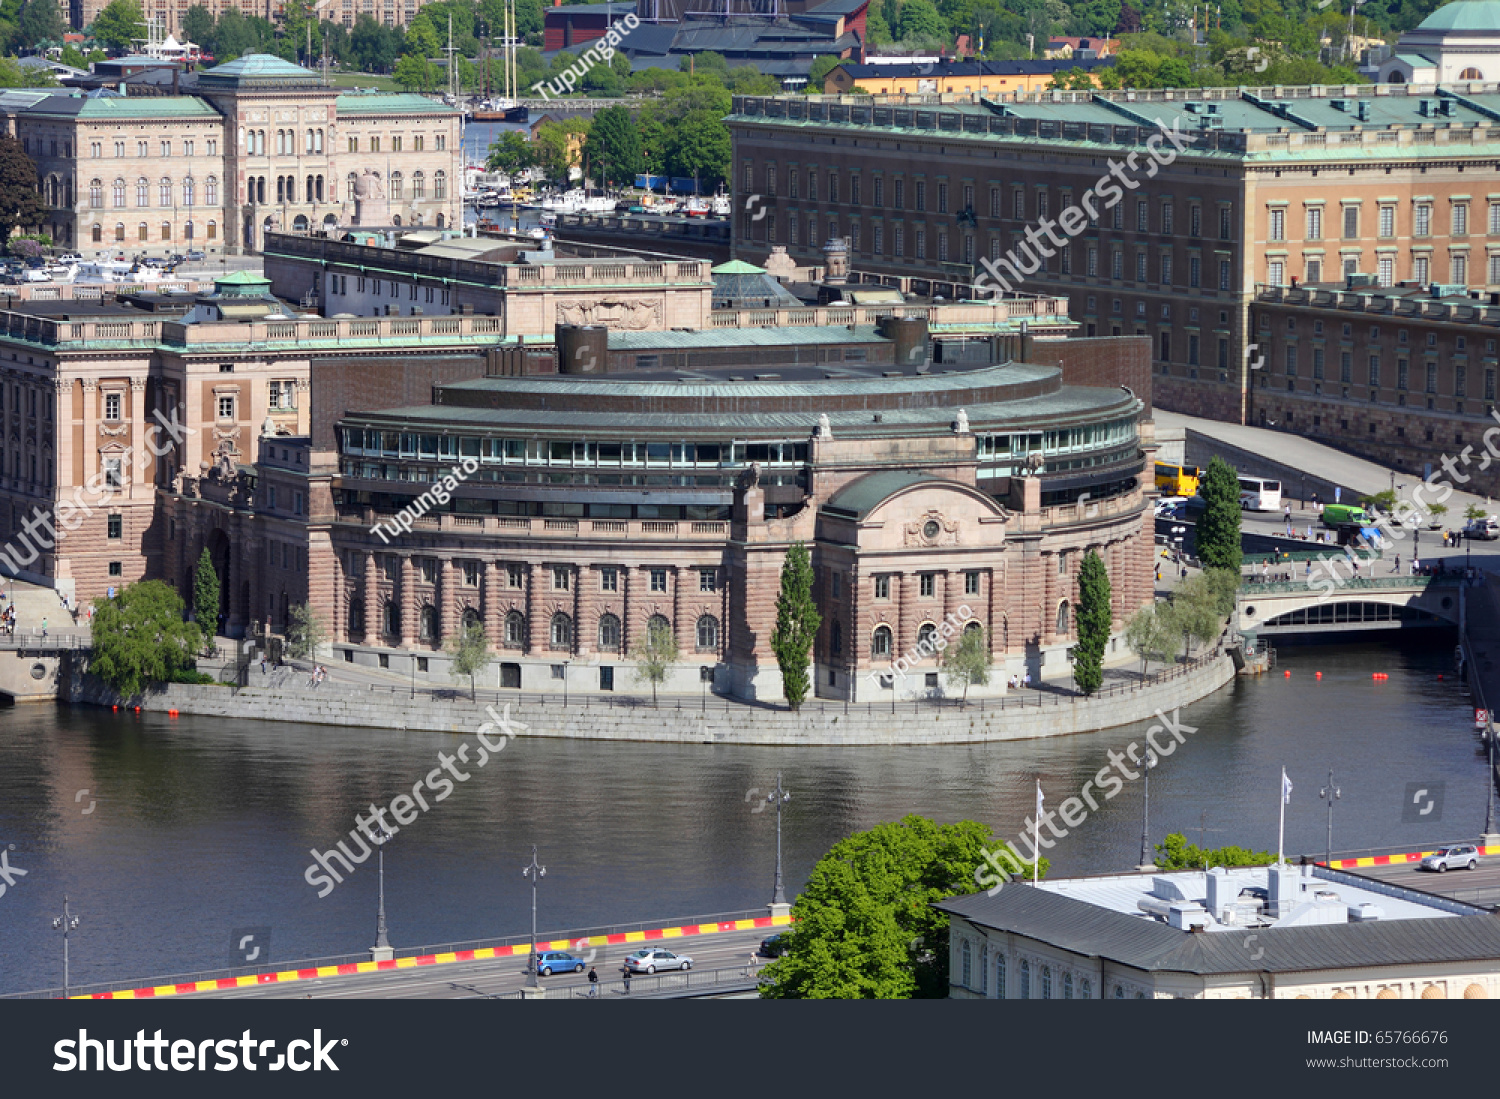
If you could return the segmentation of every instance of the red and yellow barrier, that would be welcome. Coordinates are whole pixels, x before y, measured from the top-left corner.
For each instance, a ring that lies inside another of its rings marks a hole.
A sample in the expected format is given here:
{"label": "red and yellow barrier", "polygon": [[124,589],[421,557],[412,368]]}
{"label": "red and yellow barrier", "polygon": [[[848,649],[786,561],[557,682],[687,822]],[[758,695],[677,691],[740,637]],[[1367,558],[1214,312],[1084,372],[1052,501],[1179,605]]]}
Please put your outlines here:
{"label": "red and yellow barrier", "polygon": [[[391,970],[529,955],[531,948],[524,944],[391,959],[387,961],[370,961],[166,985],[78,996],[74,999],[128,1000],[156,998],[269,984],[279,984],[330,977],[371,973]],[[625,944],[700,935],[785,926],[791,923],[790,916],[774,916],[619,933],[602,936],[546,941],[535,944],[536,952],[580,949],[592,946]]]}
{"label": "red and yellow barrier", "polygon": [[[1333,869],[1355,869],[1380,866],[1403,865],[1420,862],[1424,858],[1436,852],[1432,850],[1426,851],[1335,860],[1330,864]],[[1500,846],[1481,846],[1476,848],[1481,856],[1500,855]]]}

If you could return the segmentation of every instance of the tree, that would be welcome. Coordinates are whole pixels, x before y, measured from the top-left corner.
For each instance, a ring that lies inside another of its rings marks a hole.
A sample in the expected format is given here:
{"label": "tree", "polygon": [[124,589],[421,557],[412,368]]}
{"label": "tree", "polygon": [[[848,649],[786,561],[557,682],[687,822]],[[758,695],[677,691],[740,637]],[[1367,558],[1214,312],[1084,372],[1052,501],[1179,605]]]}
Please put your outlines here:
{"label": "tree", "polygon": [[18,228],[34,229],[46,215],[46,208],[36,188],[36,170],[18,138],[0,138],[0,240],[10,240],[10,235]]}
{"label": "tree", "polygon": [[584,148],[584,156],[598,178],[604,183],[629,184],[643,167],[640,134],[628,110],[623,107],[610,107],[595,113]]}
{"label": "tree", "polygon": [[107,48],[118,50],[129,50],[133,40],[145,38],[145,21],[140,6],[133,0],[111,0],[95,18],[87,31],[91,36]]}
{"label": "tree", "polygon": [[1172,610],[1171,617],[1176,627],[1189,640],[1206,644],[1216,639],[1222,631],[1224,615],[1220,613],[1219,596],[1212,588],[1206,576],[1200,575],[1192,578],[1179,586],[1173,594],[1171,604]]}
{"label": "tree", "polygon": [[395,65],[392,76],[396,84],[404,90],[424,93],[429,93],[437,87],[442,79],[442,74],[438,66],[424,56],[408,53],[401,56]]}
{"label": "tree", "polygon": [[59,87],[59,83],[49,70],[37,67],[23,67],[17,63],[16,59],[8,57],[0,57],[0,87],[15,88]]}
{"label": "tree", "polygon": [[1159,603],[1139,609],[1127,622],[1124,634],[1125,644],[1142,659],[1142,675],[1146,672],[1149,660],[1154,659],[1163,664],[1174,662],[1180,647],[1182,634],[1172,616],[1170,604]]}
{"label": "tree", "polygon": [[287,635],[287,652],[295,659],[316,659],[319,651],[327,642],[327,632],[322,620],[307,602],[291,607],[291,620]]}
{"label": "tree", "polygon": [[221,585],[209,551],[206,546],[201,552],[196,567],[193,596],[193,617],[203,634],[204,644],[210,643],[217,634],[218,619],[221,597]]}
{"label": "tree", "polygon": [[201,45],[208,42],[213,37],[215,23],[213,13],[203,4],[194,4],[184,13],[181,23],[183,34],[187,40]]}
{"label": "tree", "polygon": [[1079,597],[1075,610],[1078,641],[1074,650],[1074,679],[1079,690],[1085,695],[1094,694],[1102,684],[1103,660],[1110,636],[1113,616],[1111,584],[1105,564],[1096,552],[1090,550],[1082,560],[1078,577]]}
{"label": "tree", "polygon": [[991,658],[989,639],[984,628],[976,623],[961,630],[958,639],[949,643],[942,653],[940,659],[942,669],[946,676],[950,687],[962,685],[964,702],[967,698],[967,691],[971,684],[985,686],[989,681]]}
{"label": "tree", "polygon": [[[1485,510],[1479,505],[1472,503],[1466,507],[1464,514],[1465,519],[1471,521],[1486,518]],[[1436,508],[1434,507],[1432,512],[1436,513]]]}
{"label": "tree", "polygon": [[1240,489],[1237,474],[1224,460],[1215,455],[1211,461],[1200,483],[1199,493],[1206,505],[1196,529],[1196,553],[1205,568],[1228,568],[1238,574],[1242,565]]}
{"label": "tree", "polygon": [[862,998],[894,999],[947,997],[949,982],[948,917],[931,906],[933,902],[975,890],[974,875],[990,837],[989,827],[970,820],[945,825],[913,814],[897,822],[886,822],[837,842],[818,862],[793,907],[793,924],[783,933],[787,951],[762,971],[761,997],[784,999]]}
{"label": "tree", "polygon": [[67,30],[67,24],[60,11],[56,0],[26,0],[20,11],[18,30],[23,43],[29,48],[35,48],[45,41],[60,43]]}
{"label": "tree", "polygon": [[912,39],[935,39],[947,42],[950,38],[949,27],[937,10],[929,0],[906,0],[902,3],[895,36],[901,41]]}
{"label": "tree", "polygon": [[169,585],[160,581],[145,581],[125,586],[114,599],[96,599],[89,670],[125,698],[140,694],[149,682],[170,681],[194,669],[194,654],[202,638],[198,626],[184,620],[184,601]]}
{"label": "tree", "polygon": [[509,175],[514,176],[534,164],[534,151],[530,143],[518,132],[512,131],[502,134],[490,147],[486,165],[490,171],[502,171]]}
{"label": "tree", "polygon": [[669,131],[667,138],[666,163],[670,174],[697,180],[702,190],[712,190],[728,176],[731,148],[729,132],[721,117],[702,111],[693,111],[679,121]]}
{"label": "tree", "polygon": [[826,80],[831,71],[842,63],[842,59],[833,55],[821,55],[814,58],[809,67],[806,89],[810,94],[820,94],[824,92],[826,87]]}
{"label": "tree", "polygon": [[776,622],[770,642],[782,676],[784,694],[791,709],[796,712],[810,691],[809,664],[812,647],[823,620],[812,599],[813,572],[807,546],[798,540],[788,547],[781,572],[780,589],[776,603]]}
{"label": "tree", "polygon": [[660,619],[654,617],[648,623],[644,637],[637,637],[630,647],[630,656],[636,662],[635,675],[638,681],[651,683],[653,706],[657,704],[657,687],[665,680],[668,670],[679,660],[679,650],[675,636],[669,624]]}
{"label": "tree", "polygon": [[457,633],[446,639],[445,648],[453,657],[450,667],[450,676],[468,676],[471,681],[471,700],[477,696],[475,676],[487,666],[491,659],[489,644],[482,626],[477,620],[465,626]]}
{"label": "tree", "polygon": [[1246,848],[1232,845],[1216,849],[1206,849],[1187,842],[1184,835],[1176,832],[1166,836],[1163,843],[1155,845],[1156,856],[1155,863],[1160,870],[1169,871],[1239,866],[1262,866],[1276,863],[1276,856],[1270,852],[1256,852]]}

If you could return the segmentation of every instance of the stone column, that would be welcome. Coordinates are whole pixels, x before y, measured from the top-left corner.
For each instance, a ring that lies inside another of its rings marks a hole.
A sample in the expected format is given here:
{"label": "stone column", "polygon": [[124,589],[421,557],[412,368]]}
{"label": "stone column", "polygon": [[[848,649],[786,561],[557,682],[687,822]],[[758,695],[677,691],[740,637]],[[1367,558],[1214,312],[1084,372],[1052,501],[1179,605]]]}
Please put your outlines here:
{"label": "stone column", "polygon": [[455,581],[456,571],[452,559],[445,556],[441,559],[437,597],[440,637],[437,642],[437,647],[441,647],[442,641],[456,634],[459,625],[458,614],[458,594]]}
{"label": "stone column", "polygon": [[368,646],[382,644],[381,634],[383,622],[380,600],[379,577],[376,555],[371,551],[366,551],[363,556],[364,644]]}
{"label": "stone column", "polygon": [[411,554],[403,554],[400,558],[400,580],[401,632],[400,643],[402,648],[410,649],[415,647],[418,606],[414,578],[415,571]]}
{"label": "stone column", "polygon": [[527,625],[527,652],[533,655],[547,652],[550,636],[550,615],[546,611],[543,594],[539,591],[539,587],[548,571],[548,567],[528,563],[526,567],[525,590]]}
{"label": "stone column", "polygon": [[502,564],[494,561],[487,561],[482,563],[482,619],[484,626],[485,635],[491,647],[497,650],[503,648],[504,630],[504,615],[501,610],[500,603],[501,579],[506,567]]}
{"label": "stone column", "polygon": [[[84,484],[94,473],[99,472],[98,459],[99,446],[97,420],[98,412],[97,405],[98,399],[97,380],[83,377],[80,381],[82,393],[81,399],[83,450],[81,457],[83,468],[75,472],[78,484]],[[62,447],[62,436],[59,432],[58,447]]]}
{"label": "stone column", "polygon": [[575,651],[580,657],[587,656],[597,648],[598,635],[599,576],[597,570],[580,566],[575,569],[574,582]]}

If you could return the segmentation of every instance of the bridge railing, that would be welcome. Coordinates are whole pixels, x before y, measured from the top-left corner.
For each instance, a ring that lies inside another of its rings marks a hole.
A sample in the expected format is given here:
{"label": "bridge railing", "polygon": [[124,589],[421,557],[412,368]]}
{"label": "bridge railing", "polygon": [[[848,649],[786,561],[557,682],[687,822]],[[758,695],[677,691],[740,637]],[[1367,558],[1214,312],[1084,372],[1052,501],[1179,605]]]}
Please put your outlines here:
{"label": "bridge railing", "polygon": [[1328,577],[1299,578],[1291,581],[1262,582],[1249,577],[1240,586],[1241,594],[1248,597],[1284,593],[1298,593],[1310,590],[1324,592],[1331,581],[1339,591],[1390,590],[1422,590],[1430,586],[1459,584],[1463,578],[1456,574],[1377,577],[1373,578],[1347,578],[1335,582]]}
{"label": "bridge railing", "polygon": [[[628,985],[622,978],[600,979],[593,994],[586,979],[572,978],[566,983],[545,983],[539,994],[531,993],[535,998],[550,999],[652,997],[686,993],[748,991],[759,987],[759,965],[744,964],[707,970],[695,969],[647,975],[633,975]],[[495,995],[496,999],[523,999],[529,997],[527,992],[518,990]]]}

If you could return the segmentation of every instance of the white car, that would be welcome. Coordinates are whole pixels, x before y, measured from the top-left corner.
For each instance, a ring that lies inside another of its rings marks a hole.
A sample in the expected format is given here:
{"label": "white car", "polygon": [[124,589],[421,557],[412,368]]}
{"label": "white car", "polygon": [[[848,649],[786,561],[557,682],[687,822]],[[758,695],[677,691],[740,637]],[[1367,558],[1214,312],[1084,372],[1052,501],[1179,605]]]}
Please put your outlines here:
{"label": "white car", "polygon": [[1155,501],[1154,512],[1156,517],[1163,517],[1171,515],[1186,503],[1186,498],[1179,496],[1160,497]]}
{"label": "white car", "polygon": [[694,962],[690,957],[659,948],[643,948],[627,956],[624,965],[633,972],[655,973],[658,969],[669,970],[689,970]]}
{"label": "white car", "polygon": [[1441,848],[1422,859],[1420,865],[1422,869],[1437,871],[1441,873],[1453,868],[1461,867],[1471,870],[1477,869],[1479,856],[1477,848],[1474,844],[1460,844]]}

